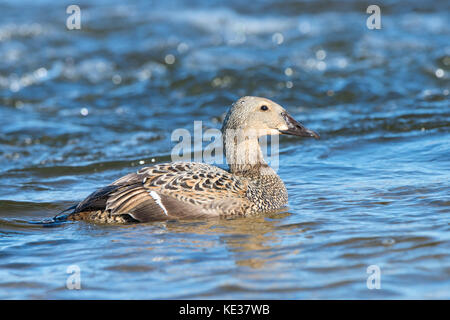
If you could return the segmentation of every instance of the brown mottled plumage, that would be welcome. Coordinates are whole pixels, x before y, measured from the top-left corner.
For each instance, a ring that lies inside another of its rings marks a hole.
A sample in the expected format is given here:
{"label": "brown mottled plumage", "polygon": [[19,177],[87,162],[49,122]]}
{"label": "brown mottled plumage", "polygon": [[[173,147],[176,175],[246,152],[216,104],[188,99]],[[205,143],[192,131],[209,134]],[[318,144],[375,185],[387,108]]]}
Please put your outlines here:
{"label": "brown mottled plumage", "polygon": [[199,218],[213,216],[223,216],[246,215],[279,209],[286,206],[288,197],[284,184],[275,171],[265,163],[258,141],[259,136],[278,134],[290,134],[300,136],[319,137],[316,133],[307,129],[297,122],[279,105],[268,99],[256,97],[243,97],[233,104],[225,118],[222,130],[227,161],[230,167],[229,172],[214,166],[202,163],[184,162],[166,163],[140,169],[137,173],[131,173],[96,191],[79,203],[67,217],[70,220],[84,220],[105,223],[124,223],[186,218]]}

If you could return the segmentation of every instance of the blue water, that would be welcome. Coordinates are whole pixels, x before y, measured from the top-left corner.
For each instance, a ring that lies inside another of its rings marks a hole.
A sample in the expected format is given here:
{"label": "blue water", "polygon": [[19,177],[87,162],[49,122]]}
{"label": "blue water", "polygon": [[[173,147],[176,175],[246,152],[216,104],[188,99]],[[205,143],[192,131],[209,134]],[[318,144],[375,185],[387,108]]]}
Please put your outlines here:
{"label": "blue water", "polygon": [[[369,30],[366,26],[366,3],[355,1],[260,1],[250,4],[237,0],[223,1],[77,1],[81,9],[81,30],[66,29],[66,8],[71,1],[5,1],[0,6],[0,299],[176,299],[180,298],[269,299],[450,299],[450,102],[450,34],[448,1],[380,1],[382,30]],[[139,225],[110,226],[73,222],[49,228],[34,224],[81,200],[97,188],[143,166],[170,161],[172,148],[171,133],[180,127],[193,131],[194,121],[202,121],[204,129],[220,128],[224,113],[234,100],[246,94],[269,97],[285,107],[295,118],[322,135],[320,140],[280,137],[279,174],[285,182],[289,193],[289,210],[281,213],[228,220],[159,222]],[[67,289],[68,267],[75,265],[80,269],[80,290]],[[369,265],[380,268],[380,289],[368,289]]]}

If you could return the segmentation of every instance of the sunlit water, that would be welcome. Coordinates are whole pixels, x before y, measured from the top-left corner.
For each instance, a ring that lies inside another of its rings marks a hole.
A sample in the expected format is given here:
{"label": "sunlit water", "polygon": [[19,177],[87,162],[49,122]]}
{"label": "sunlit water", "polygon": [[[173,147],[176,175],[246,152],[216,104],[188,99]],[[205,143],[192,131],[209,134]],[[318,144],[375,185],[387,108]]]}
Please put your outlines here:
{"label": "sunlit water", "polygon": [[[47,1],[1,2],[0,11],[0,298],[50,299],[93,298],[148,299],[181,298],[241,298],[298,299],[321,298],[450,298],[450,237],[449,233],[450,125],[449,87],[450,57],[449,1],[382,2],[382,30],[368,30],[365,4],[355,1],[258,2],[252,5],[237,1],[176,1],[78,2],[82,12],[81,30],[67,31],[65,9],[70,3]],[[281,213],[229,220],[165,222],[124,226],[106,226],[76,222],[46,228],[29,222],[38,222],[77,202],[96,189],[141,166],[170,161],[172,131],[180,127],[192,131],[194,121],[202,121],[204,128],[220,128],[223,115],[230,104],[242,95],[257,95],[274,99],[305,125],[321,134],[321,140],[281,137],[279,173],[289,190],[289,210]],[[81,271],[81,290],[67,290],[68,266],[77,265]],[[381,289],[367,289],[368,266],[377,265],[381,272]]]}

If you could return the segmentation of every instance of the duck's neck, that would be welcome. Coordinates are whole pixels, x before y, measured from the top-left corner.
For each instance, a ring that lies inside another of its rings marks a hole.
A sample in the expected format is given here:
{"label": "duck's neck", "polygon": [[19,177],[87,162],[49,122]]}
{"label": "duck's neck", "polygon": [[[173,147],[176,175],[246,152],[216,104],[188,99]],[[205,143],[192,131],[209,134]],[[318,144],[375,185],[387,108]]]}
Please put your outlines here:
{"label": "duck's neck", "polygon": [[224,133],[224,147],[228,164],[230,168],[230,172],[236,175],[258,177],[256,176],[276,175],[275,171],[266,163],[258,141],[258,137],[254,135],[244,134],[236,134],[228,131]]}
{"label": "duck's neck", "polygon": [[257,138],[237,139],[225,133],[224,146],[228,163],[230,168],[230,172],[235,175],[250,179],[252,187],[248,190],[247,195],[250,201],[252,201],[259,210],[269,210],[278,209],[286,206],[288,197],[286,188],[282,180],[276,173],[265,161]]}

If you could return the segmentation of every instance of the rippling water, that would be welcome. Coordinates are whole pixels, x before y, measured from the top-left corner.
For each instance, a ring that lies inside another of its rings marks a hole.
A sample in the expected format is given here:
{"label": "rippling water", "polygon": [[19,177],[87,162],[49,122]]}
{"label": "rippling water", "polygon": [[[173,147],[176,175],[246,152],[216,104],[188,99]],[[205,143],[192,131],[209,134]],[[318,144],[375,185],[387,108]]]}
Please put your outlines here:
{"label": "rippling water", "polygon": [[[450,148],[450,108],[449,99],[450,45],[449,1],[379,1],[382,12],[382,30],[366,29],[366,4],[356,1],[261,1],[250,6],[241,1],[133,1],[121,3],[116,1],[78,2],[82,12],[82,30],[66,30],[66,8],[70,2],[36,1],[4,1],[0,5],[0,298],[50,299],[93,298],[238,298],[299,299],[322,298],[450,298],[449,212]],[[76,222],[47,228],[34,224],[81,200],[95,189],[147,164],[170,161],[172,131],[179,128],[193,129],[193,121],[203,121],[204,128],[219,128],[226,108],[242,94],[270,97],[287,108],[292,115],[321,134],[321,141],[281,137],[279,173],[289,189],[289,212],[228,220],[165,222],[124,226],[106,226]],[[78,265],[81,272],[81,290],[67,290],[68,266]],[[381,268],[381,289],[368,290],[366,283],[370,265]]]}

